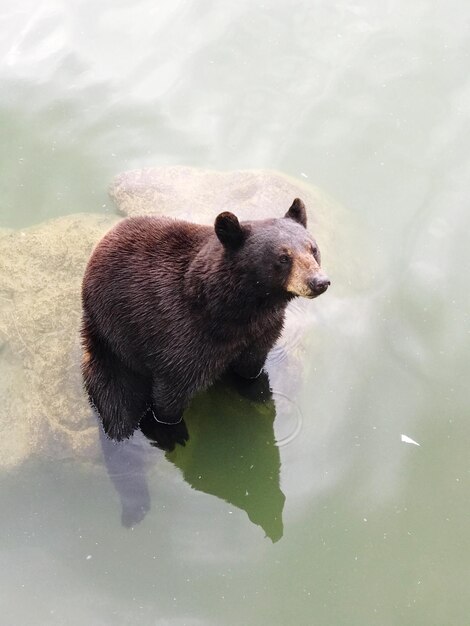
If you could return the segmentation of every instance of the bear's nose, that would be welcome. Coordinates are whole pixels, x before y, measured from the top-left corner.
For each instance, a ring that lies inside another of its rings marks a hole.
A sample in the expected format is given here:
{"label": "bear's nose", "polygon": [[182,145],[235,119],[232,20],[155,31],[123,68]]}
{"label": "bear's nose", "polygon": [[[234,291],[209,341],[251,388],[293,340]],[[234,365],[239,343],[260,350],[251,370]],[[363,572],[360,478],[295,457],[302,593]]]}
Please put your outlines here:
{"label": "bear's nose", "polygon": [[317,275],[309,282],[309,286],[313,294],[316,296],[320,295],[326,291],[331,283],[329,279],[326,275]]}

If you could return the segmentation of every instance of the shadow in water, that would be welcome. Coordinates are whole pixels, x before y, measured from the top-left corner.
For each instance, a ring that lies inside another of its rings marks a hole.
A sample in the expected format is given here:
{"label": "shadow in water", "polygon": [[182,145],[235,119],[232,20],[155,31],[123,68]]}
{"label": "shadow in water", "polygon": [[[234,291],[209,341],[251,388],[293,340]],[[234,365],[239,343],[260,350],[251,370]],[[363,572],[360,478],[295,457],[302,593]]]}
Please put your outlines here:
{"label": "shadow in water", "polygon": [[[166,458],[182,471],[183,477],[194,489],[217,497],[245,511],[252,522],[260,526],[273,542],[279,541],[283,533],[282,515],[285,497],[280,488],[280,454],[275,442],[274,431],[275,407],[269,388],[268,376],[263,373],[255,382],[246,382],[229,376],[216,384],[208,391],[196,397],[185,415],[190,437],[185,447],[177,446],[174,451],[166,453]],[[134,526],[144,518],[151,506],[146,469],[150,461],[158,452],[137,432],[131,440],[118,444],[109,441],[100,428],[101,445],[108,473],[120,497],[122,508],[122,524],[127,527]]]}
{"label": "shadow in water", "polygon": [[274,431],[275,405],[270,393],[267,374],[263,374],[259,379],[250,383],[228,377],[215,385],[207,392],[195,398],[185,416],[191,438],[184,448],[178,446],[173,452],[167,454],[167,458],[180,468],[186,481],[196,490],[215,496],[245,511],[252,522],[260,526],[273,542],[278,541],[283,535],[282,515],[285,497],[280,488],[280,454],[275,442]]}

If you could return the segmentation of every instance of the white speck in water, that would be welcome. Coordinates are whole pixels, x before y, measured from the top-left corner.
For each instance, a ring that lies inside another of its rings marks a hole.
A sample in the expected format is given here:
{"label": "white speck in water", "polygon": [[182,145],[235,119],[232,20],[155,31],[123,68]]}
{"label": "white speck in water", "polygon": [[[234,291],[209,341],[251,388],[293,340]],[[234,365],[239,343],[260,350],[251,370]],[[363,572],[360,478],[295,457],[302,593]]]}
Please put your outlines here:
{"label": "white speck in water", "polygon": [[300,173],[302,177],[307,178],[308,178],[308,175],[303,172]]}
{"label": "white speck in water", "polygon": [[367,518],[363,518],[363,521],[366,522],[368,521]]}
{"label": "white speck in water", "polygon": [[406,435],[402,434],[401,437],[401,441],[407,443],[412,444],[418,446],[420,446],[420,444]]}
{"label": "white speck in water", "polygon": [[86,560],[88,560],[92,559],[92,555],[87,555],[86,558]]}

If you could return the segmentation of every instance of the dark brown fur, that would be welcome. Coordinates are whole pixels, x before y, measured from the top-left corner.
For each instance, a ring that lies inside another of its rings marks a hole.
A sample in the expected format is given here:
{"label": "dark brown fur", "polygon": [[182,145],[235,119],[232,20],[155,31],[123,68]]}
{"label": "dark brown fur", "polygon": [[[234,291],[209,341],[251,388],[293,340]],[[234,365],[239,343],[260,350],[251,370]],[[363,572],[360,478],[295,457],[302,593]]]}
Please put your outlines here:
{"label": "dark brown fur", "polygon": [[[87,266],[82,289],[83,313],[82,337],[84,346],[83,373],[86,389],[102,420],[105,432],[112,438],[119,440],[130,436],[139,425],[144,433],[160,447],[171,448],[176,440],[183,444],[188,434],[181,416],[193,394],[208,386],[229,368],[247,378],[256,377],[262,369],[267,355],[282,331],[285,307],[294,294],[286,291],[296,254],[311,253],[312,263],[304,272],[310,298],[318,294],[313,285],[327,280],[319,269],[319,258],[314,240],[305,229],[306,217],[304,205],[296,200],[284,218],[240,223],[231,212],[219,215],[213,228],[160,217],[138,217],[124,220],[108,233],[97,246]],[[291,261],[284,259],[286,249]]]}

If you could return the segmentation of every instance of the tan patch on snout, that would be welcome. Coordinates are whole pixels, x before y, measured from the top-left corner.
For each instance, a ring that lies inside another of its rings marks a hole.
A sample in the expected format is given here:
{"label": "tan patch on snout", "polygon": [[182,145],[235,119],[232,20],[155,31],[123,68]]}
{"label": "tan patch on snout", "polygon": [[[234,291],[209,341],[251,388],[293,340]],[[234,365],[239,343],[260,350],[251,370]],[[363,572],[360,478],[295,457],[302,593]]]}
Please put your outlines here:
{"label": "tan patch on snout", "polygon": [[313,295],[308,285],[313,276],[321,271],[319,265],[311,253],[306,253],[302,254],[293,255],[293,262],[290,275],[287,284],[287,290],[288,292],[298,296],[312,298]]}

